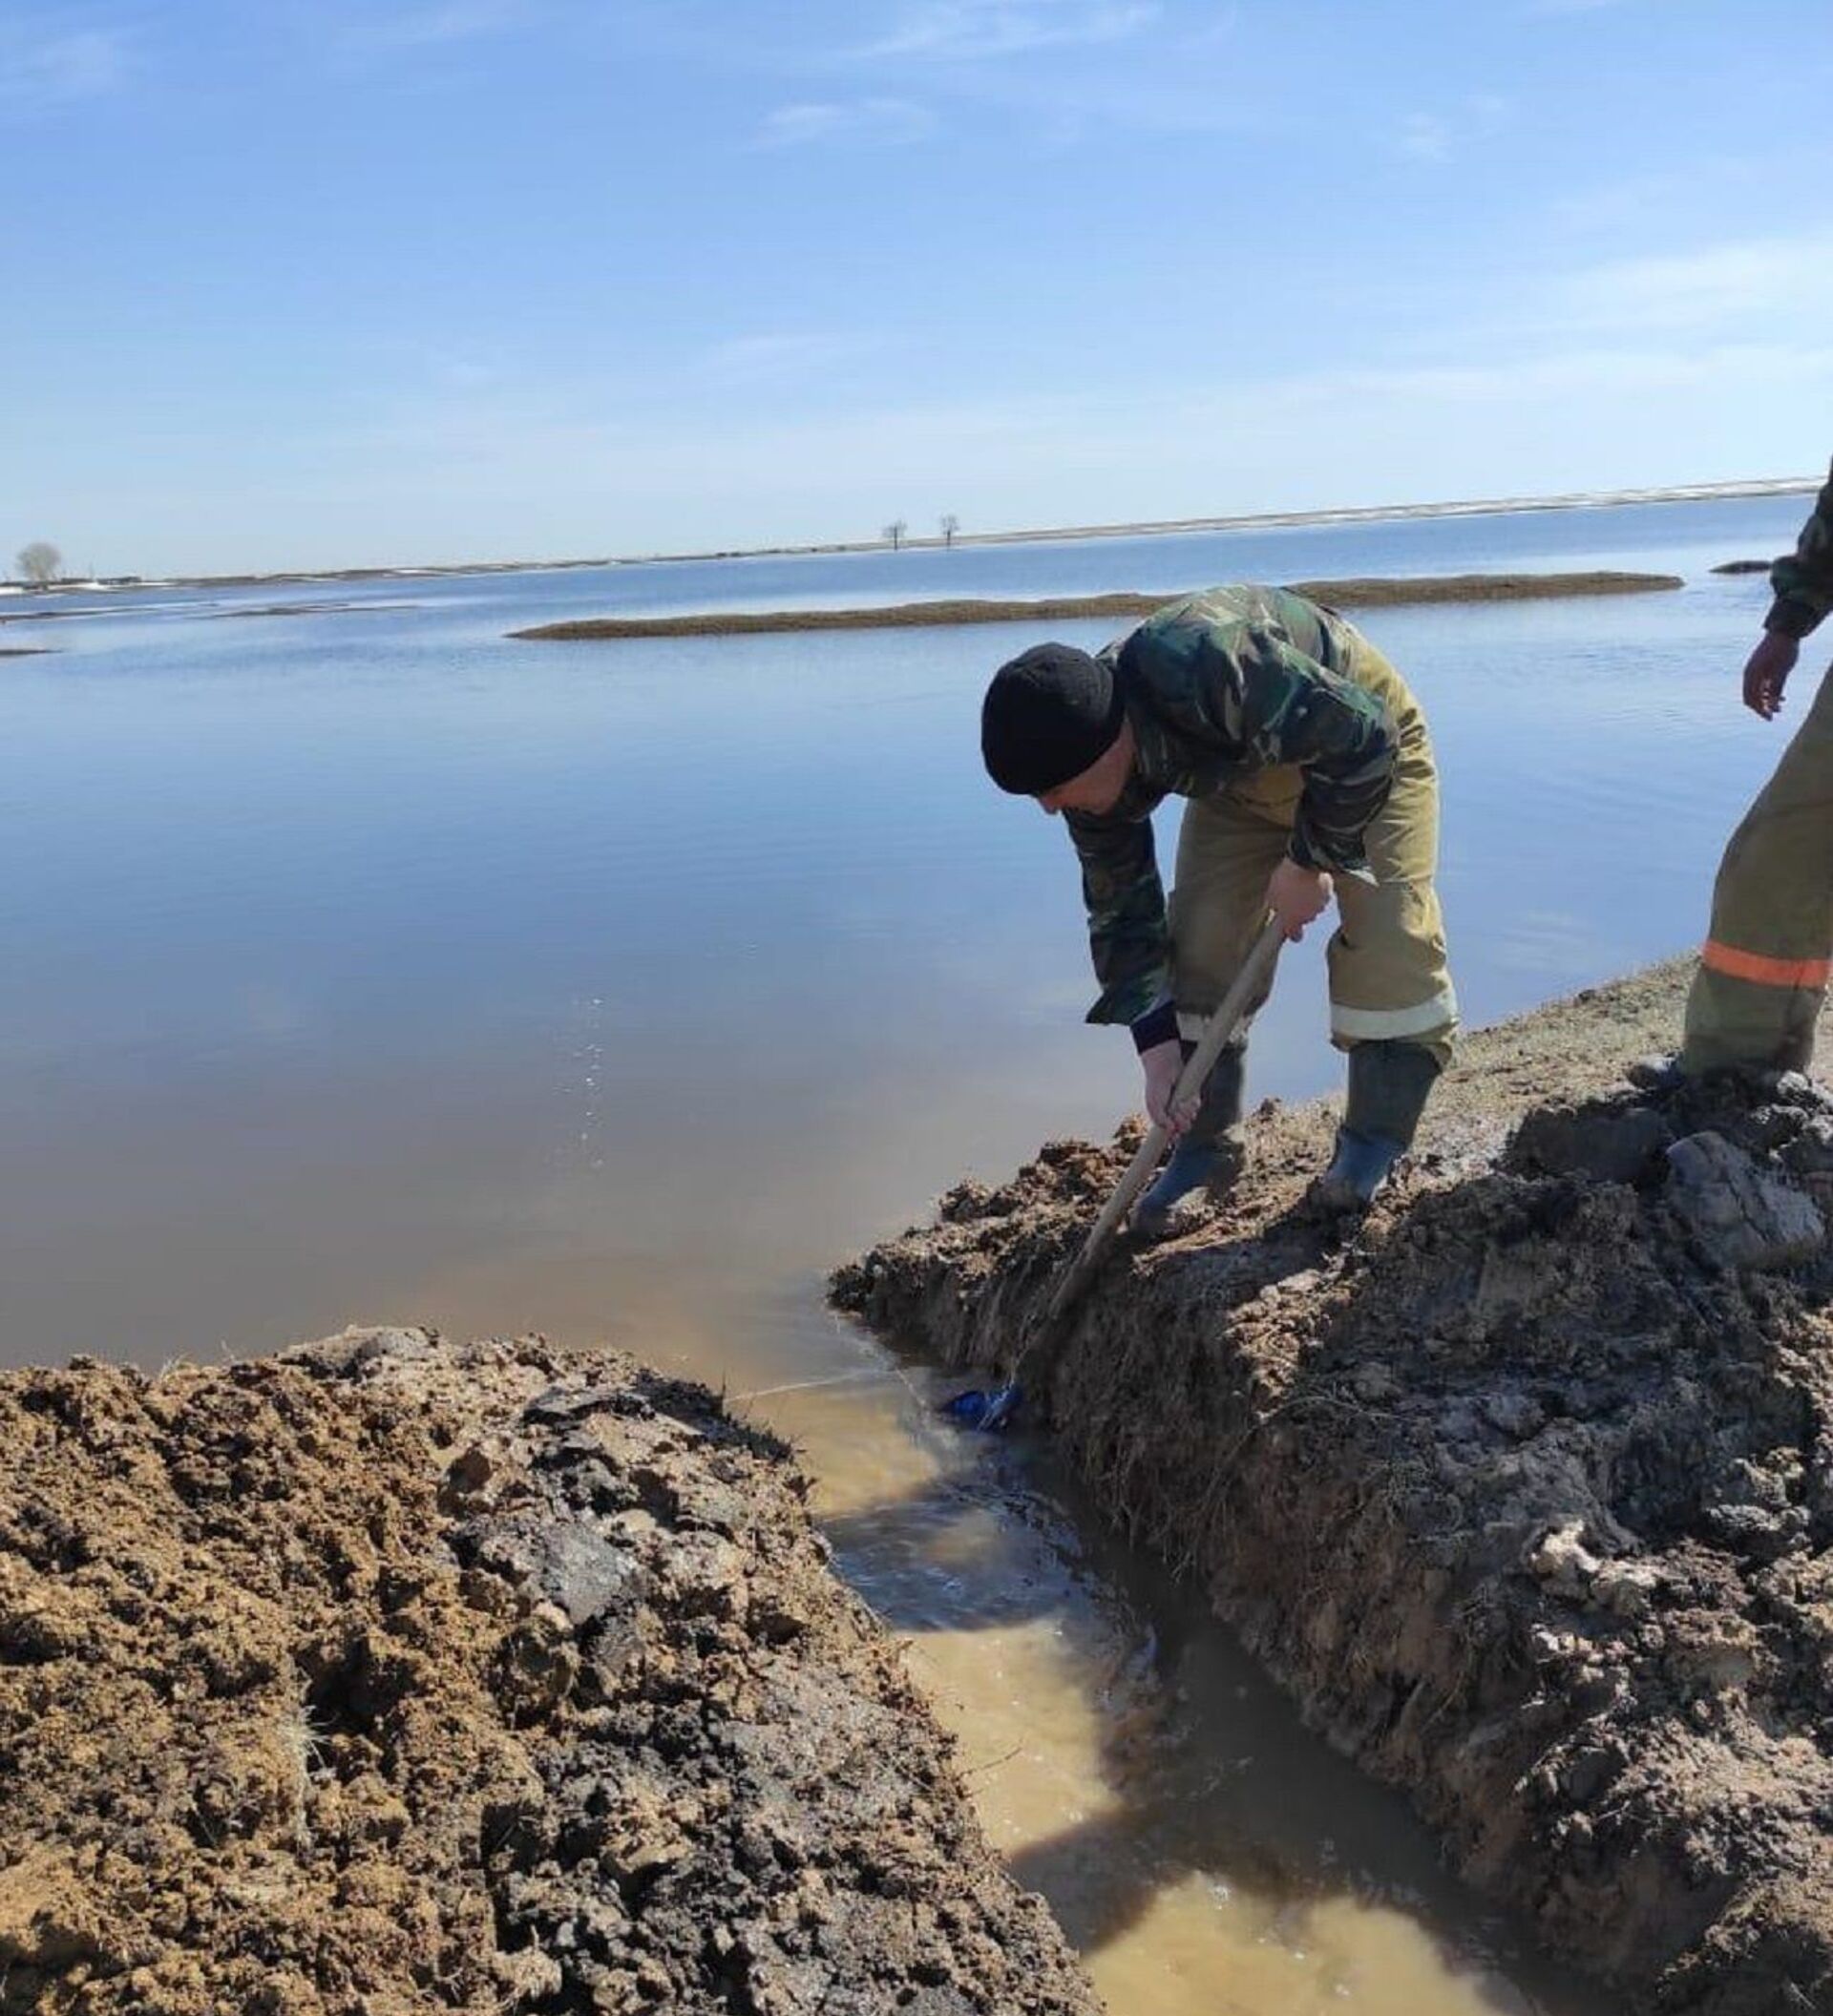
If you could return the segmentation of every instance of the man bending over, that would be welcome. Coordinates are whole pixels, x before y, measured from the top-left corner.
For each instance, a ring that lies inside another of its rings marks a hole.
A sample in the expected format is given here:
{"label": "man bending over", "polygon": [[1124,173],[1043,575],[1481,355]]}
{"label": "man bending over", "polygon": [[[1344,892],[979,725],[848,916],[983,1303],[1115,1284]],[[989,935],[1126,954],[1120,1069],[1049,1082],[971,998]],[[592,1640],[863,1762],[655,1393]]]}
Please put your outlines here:
{"label": "man bending over", "polygon": [[[1321,1206],[1365,1208],[1412,1140],[1432,1085],[1450,1057],[1458,1018],[1436,889],[1438,783],[1424,717],[1398,673],[1369,641],[1337,613],[1282,589],[1231,584],[1173,601],[1093,656],[1058,642],[1035,646],[998,670],[982,703],[982,757],[996,784],[1064,817],[1079,858],[1099,996],[1087,1019],[1128,1025],[1143,1065],[1148,1114],[1178,1137],[1174,1153],[1134,1214],[1143,1234],[1164,1236],[1179,1200],[1200,1188],[1223,1196],[1241,1170],[1246,1021],[1191,1106],[1169,1109],[1177,1075],[1271,908],[1293,940],[1336,899],[1340,921],[1327,947],[1333,1043],[1348,1053],[1348,1101],[1331,1164],[1312,1190]],[[1186,798],[1169,906],[1156,863],[1150,813],[1170,793]]]}

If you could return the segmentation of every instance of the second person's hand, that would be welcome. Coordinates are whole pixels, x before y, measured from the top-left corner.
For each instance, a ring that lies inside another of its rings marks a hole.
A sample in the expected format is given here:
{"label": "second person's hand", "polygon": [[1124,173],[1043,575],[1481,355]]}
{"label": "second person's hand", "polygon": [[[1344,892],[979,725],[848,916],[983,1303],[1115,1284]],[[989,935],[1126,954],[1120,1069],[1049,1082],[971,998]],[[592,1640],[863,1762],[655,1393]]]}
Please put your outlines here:
{"label": "second person's hand", "polygon": [[1799,642],[1774,631],[1766,631],[1748,660],[1742,677],[1743,704],[1764,720],[1774,719],[1780,706],[1786,681],[1799,657]]}

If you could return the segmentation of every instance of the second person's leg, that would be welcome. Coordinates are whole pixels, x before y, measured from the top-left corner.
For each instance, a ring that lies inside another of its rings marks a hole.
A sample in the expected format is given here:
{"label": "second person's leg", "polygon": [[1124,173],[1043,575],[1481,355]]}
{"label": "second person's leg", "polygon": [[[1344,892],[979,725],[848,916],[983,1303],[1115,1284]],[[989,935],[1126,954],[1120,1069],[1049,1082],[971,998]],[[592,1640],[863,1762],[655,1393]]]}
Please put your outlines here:
{"label": "second person's leg", "polygon": [[1719,1069],[1807,1070],[1833,957],[1833,672],[1828,673],[1774,773],[1727,846],[1715,886],[1710,934],[1690,990],[1680,1069],[1690,1077]]}

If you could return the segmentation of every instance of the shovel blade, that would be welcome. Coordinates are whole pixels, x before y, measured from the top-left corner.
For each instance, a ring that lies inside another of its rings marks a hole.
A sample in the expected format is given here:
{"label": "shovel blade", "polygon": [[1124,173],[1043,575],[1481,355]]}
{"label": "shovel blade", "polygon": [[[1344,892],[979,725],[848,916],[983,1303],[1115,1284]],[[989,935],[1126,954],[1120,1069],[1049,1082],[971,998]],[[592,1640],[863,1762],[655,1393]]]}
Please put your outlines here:
{"label": "shovel blade", "polygon": [[939,1412],[958,1425],[973,1432],[1000,1433],[1011,1426],[1017,1415],[1022,1397],[1021,1388],[1014,1382],[992,1390],[970,1390],[957,1395],[941,1404]]}

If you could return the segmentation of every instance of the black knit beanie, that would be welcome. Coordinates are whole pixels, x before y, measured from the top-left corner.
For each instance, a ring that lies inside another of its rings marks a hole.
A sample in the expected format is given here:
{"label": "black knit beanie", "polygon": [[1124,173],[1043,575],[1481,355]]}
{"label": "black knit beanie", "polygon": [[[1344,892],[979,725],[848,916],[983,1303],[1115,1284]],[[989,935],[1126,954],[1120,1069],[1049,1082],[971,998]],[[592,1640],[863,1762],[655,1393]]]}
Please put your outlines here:
{"label": "black knit beanie", "polygon": [[1112,746],[1121,729],[1125,709],[1119,686],[1106,664],[1083,651],[1056,642],[1031,648],[999,668],[988,688],[982,705],[981,743],[985,767],[1000,788],[1015,794],[1041,795],[1083,773]]}

